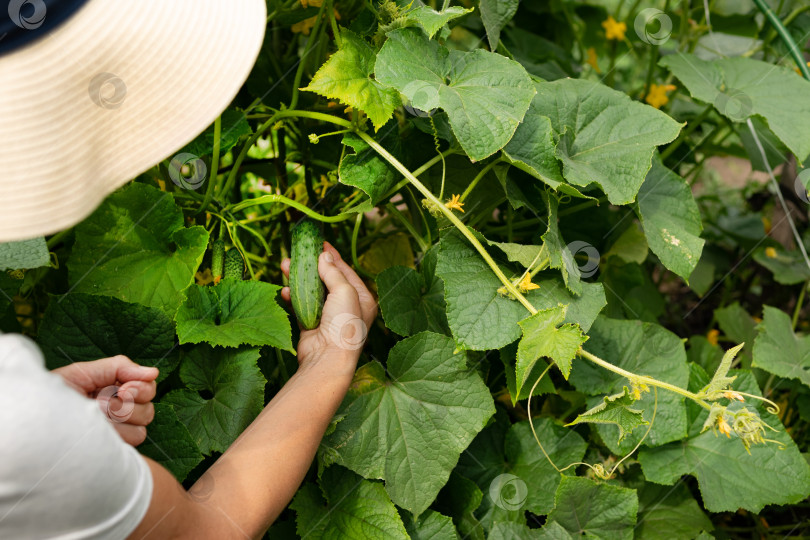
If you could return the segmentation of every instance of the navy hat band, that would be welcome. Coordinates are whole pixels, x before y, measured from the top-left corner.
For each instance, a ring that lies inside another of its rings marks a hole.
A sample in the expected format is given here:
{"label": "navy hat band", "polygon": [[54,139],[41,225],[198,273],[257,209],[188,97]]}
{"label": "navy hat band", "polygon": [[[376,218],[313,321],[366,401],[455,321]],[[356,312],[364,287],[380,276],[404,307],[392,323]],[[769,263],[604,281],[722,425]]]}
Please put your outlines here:
{"label": "navy hat band", "polygon": [[0,9],[0,55],[10,52],[45,36],[54,30],[83,6],[87,0],[8,0],[8,8],[5,13]]}

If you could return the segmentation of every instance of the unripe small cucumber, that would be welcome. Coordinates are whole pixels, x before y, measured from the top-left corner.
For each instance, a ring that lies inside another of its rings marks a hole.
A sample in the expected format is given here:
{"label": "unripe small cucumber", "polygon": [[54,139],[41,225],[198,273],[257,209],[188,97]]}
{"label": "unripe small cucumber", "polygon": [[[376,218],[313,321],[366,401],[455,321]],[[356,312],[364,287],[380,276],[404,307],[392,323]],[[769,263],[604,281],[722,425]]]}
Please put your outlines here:
{"label": "unripe small cucumber", "polygon": [[222,279],[223,271],[225,249],[225,245],[223,239],[218,239],[213,243],[212,250],[212,257],[211,270],[214,282],[215,285]]}
{"label": "unripe small cucumber", "polygon": [[244,262],[240,252],[235,248],[230,248],[225,255],[223,279],[235,279],[242,280],[244,271]]}
{"label": "unripe small cucumber", "polygon": [[318,227],[314,222],[306,220],[300,223],[293,229],[291,244],[291,260],[289,278],[290,293],[292,306],[301,325],[306,329],[312,329],[318,326],[322,313],[325,295],[325,290],[318,271],[318,265],[319,257],[323,250],[323,237]]}

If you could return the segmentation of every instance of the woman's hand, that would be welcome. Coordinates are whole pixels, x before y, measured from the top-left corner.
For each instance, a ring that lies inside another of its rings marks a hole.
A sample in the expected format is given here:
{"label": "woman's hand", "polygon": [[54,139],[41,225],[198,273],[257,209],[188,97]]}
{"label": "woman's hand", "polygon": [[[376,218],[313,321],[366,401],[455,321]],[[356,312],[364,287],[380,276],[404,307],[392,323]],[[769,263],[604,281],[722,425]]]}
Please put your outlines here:
{"label": "woman's hand", "polygon": [[[344,368],[349,375],[353,374],[361,350],[365,342],[369,328],[377,315],[377,303],[361,279],[341,257],[337,250],[326,241],[323,252],[320,256],[318,269],[320,276],[328,291],[320,323],[317,328],[310,330],[302,330],[297,350],[299,363],[302,367],[316,364],[321,361],[331,362],[335,367]],[[289,278],[290,259],[285,259],[281,265],[282,270]],[[284,287],[281,292],[283,299],[290,301],[290,287]]]}
{"label": "woman's hand", "polygon": [[85,397],[96,400],[103,411],[125,442],[135,446],[140,444],[146,439],[146,426],[154,419],[154,407],[151,401],[155,396],[156,390],[155,380],[159,372],[157,368],[138,365],[125,356],[121,355],[94,361],[76,362],[52,371],[62,376],[67,383]]}

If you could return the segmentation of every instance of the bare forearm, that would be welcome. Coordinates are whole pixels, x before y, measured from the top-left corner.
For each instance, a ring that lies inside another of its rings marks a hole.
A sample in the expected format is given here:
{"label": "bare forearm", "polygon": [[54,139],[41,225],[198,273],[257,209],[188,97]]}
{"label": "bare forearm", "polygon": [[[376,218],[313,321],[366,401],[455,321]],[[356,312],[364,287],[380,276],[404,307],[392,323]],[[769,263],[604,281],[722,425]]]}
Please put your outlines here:
{"label": "bare forearm", "polygon": [[324,432],[341,402],[351,380],[354,362],[341,357],[335,352],[336,358],[326,357],[320,362],[300,368],[254,421],[190,490],[193,496],[196,489],[208,491],[213,487],[213,491],[206,504],[215,506],[235,522],[241,525],[245,533],[254,537],[262,534],[285,507],[298,488],[313,459]]}

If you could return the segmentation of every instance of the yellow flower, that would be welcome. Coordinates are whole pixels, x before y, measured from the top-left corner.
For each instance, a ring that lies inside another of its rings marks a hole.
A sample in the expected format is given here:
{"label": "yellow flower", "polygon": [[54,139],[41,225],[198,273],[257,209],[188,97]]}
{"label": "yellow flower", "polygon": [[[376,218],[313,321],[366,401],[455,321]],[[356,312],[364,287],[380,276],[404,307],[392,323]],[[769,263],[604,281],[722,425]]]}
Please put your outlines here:
{"label": "yellow flower", "polygon": [[520,282],[518,286],[521,292],[527,292],[531,290],[538,289],[541,287],[536,284],[532,283],[530,274],[526,273],[524,277]]}
{"label": "yellow flower", "polygon": [[593,67],[593,68],[597,73],[601,73],[598,63],[596,52],[594,47],[587,48],[587,58],[586,63]]}
{"label": "yellow flower", "polygon": [[445,203],[445,206],[450,209],[454,209],[458,210],[463,213],[464,212],[463,207],[464,203],[459,201],[461,195],[455,194],[452,198]]}
{"label": "yellow flower", "polygon": [[651,84],[648,92],[645,98],[645,102],[657,109],[658,109],[667,104],[669,100],[666,93],[676,89],[675,85],[663,85]]}
{"label": "yellow flower", "polygon": [[196,284],[202,286],[207,285],[213,281],[214,281],[210,268],[206,268],[204,271],[200,271],[196,272],[195,277]]}
{"label": "yellow flower", "polygon": [[710,329],[706,336],[707,341],[713,345],[717,345],[718,343],[719,330],[715,329]]}
{"label": "yellow flower", "polygon": [[770,219],[764,216],[761,219],[764,228],[765,234],[769,234],[771,230],[772,226]]}
{"label": "yellow flower", "polygon": [[765,252],[766,257],[771,258],[776,258],[777,256],[777,252],[775,248],[771,247],[766,247]]}
{"label": "yellow flower", "polygon": [[717,422],[719,431],[724,434],[730,439],[730,434],[731,430],[730,426],[726,421],[723,416],[719,416]]}
{"label": "yellow flower", "polygon": [[294,33],[301,33],[305,35],[309,35],[311,30],[315,23],[318,18],[314,16],[307,19],[301,21],[292,25],[291,30]]}
{"label": "yellow flower", "polygon": [[618,22],[610,15],[607,20],[603,21],[602,25],[605,30],[606,39],[622,41],[625,39],[625,33],[627,29],[627,25],[623,22]]}
{"label": "yellow flower", "polygon": [[736,400],[742,402],[744,402],[744,398],[740,393],[730,390],[723,392],[724,397],[730,400]]}
{"label": "yellow flower", "polygon": [[[801,70],[797,67],[794,67],[794,71],[801,76],[802,74]],[[810,62],[807,62],[807,66],[810,67]]]}

